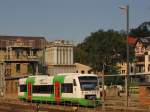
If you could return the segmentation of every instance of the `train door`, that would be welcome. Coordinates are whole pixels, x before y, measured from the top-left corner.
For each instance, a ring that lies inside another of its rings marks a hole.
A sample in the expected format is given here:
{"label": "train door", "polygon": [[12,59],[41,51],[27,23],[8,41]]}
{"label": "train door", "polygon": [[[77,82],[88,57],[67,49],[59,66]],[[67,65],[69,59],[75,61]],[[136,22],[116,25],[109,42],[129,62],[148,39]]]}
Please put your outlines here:
{"label": "train door", "polygon": [[55,90],[54,88],[55,92],[54,90],[55,96],[55,100],[57,103],[60,102],[60,91],[61,93],[60,88],[60,84],[61,86],[60,82],[56,81],[54,84],[55,88],[54,86]]}
{"label": "train door", "polygon": [[32,84],[30,83],[28,83],[28,100],[31,100],[32,98]]}
{"label": "train door", "polygon": [[76,95],[80,93],[77,93],[80,91],[77,90],[77,86],[76,81],[77,80],[73,79],[73,97],[74,97],[78,96]]}

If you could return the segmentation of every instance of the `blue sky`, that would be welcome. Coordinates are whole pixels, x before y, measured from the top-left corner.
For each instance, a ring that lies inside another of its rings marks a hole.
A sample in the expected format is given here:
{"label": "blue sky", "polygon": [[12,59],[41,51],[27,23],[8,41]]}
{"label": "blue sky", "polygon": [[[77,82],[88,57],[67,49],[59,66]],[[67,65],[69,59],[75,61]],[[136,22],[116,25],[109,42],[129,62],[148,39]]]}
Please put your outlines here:
{"label": "blue sky", "polygon": [[129,4],[130,8],[130,28],[134,28],[141,24],[141,23],[146,21],[150,21],[150,0],[0,0],[0,35],[12,35],[35,36],[42,36],[47,37],[45,38],[49,40],[62,39],[72,41],[76,43],[81,42],[85,39],[85,37],[89,36],[91,32],[95,32],[99,29],[103,29],[106,30],[111,29],[118,30],[125,29],[125,24],[126,20],[125,17],[125,13],[118,8],[120,5],[124,5]]}

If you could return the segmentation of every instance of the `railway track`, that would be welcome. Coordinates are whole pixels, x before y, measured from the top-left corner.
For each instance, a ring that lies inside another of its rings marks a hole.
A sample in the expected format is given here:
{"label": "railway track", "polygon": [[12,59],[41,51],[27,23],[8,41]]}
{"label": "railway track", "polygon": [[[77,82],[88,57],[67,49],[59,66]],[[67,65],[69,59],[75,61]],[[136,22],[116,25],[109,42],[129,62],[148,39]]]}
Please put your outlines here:
{"label": "railway track", "polygon": [[128,107],[126,107],[126,102],[125,97],[120,97],[122,98],[118,97],[110,97],[106,99],[105,102],[105,106],[106,110],[109,110],[110,109],[114,111],[114,112],[119,111],[127,110],[125,111],[130,112],[150,112],[150,106],[145,106],[140,103],[137,97],[131,97],[129,98]]}
{"label": "railway track", "polygon": [[[30,103],[17,100],[6,99],[2,99],[1,101],[0,99],[0,112],[101,112],[103,107],[99,106],[97,108],[93,108],[83,107],[70,105],[60,105],[48,104],[44,104],[40,103],[40,104],[30,102]],[[141,106],[137,100],[132,100],[132,102],[129,102],[130,104],[128,108],[125,105],[125,100],[113,99],[106,99],[105,102],[105,106],[104,108],[105,112],[118,112],[122,111],[133,112],[150,112],[150,108],[147,106]]]}
{"label": "railway track", "polygon": [[[4,99],[0,101],[0,110],[8,112],[10,112],[11,109],[11,112],[85,112],[85,109],[88,112],[94,112],[97,110],[94,108],[88,108],[76,106],[71,105],[60,105],[48,104],[36,103],[19,101],[20,100],[12,100],[8,99],[4,100]],[[67,106],[67,108],[65,107]]]}

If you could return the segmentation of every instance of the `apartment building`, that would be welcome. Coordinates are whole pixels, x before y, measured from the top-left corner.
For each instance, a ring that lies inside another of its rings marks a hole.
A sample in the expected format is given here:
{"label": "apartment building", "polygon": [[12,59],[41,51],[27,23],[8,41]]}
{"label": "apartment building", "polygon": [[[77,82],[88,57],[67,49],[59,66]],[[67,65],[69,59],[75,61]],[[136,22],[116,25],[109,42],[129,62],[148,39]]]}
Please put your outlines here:
{"label": "apartment building", "polygon": [[44,53],[45,49],[46,41],[44,37],[34,37],[16,36],[0,36],[0,61],[5,63],[4,71],[5,71],[6,87],[6,93],[9,94],[16,94],[17,92],[17,86],[18,80],[19,78],[27,76],[31,74],[35,74],[36,70],[36,66],[40,63],[44,64]]}

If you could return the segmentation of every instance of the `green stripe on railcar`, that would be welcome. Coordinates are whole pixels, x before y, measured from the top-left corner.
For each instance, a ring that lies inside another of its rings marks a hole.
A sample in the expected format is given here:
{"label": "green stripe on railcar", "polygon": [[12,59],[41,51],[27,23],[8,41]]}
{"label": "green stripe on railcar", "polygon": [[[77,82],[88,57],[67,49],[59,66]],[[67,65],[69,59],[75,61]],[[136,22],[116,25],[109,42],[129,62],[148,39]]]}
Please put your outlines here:
{"label": "green stripe on railcar", "polygon": [[[51,96],[36,96],[32,95],[32,100],[43,101],[55,101],[55,94],[53,91],[53,94],[48,94]],[[64,76],[54,76],[53,81],[52,79],[53,83],[54,86],[54,82],[58,81],[59,82],[62,84],[63,82],[64,84]],[[27,82],[31,82],[33,85],[35,82],[35,78],[33,79],[34,78],[30,78],[30,80],[29,78]],[[61,93],[61,89],[60,87],[60,91]],[[50,81],[51,81],[51,80],[50,79]],[[27,96],[27,93],[26,94]],[[62,96],[62,93],[61,94]]]}
{"label": "green stripe on railcar", "polygon": [[64,82],[64,80],[65,76],[63,75],[56,75],[55,77],[54,75],[53,81],[54,89],[54,93],[53,98],[56,102],[56,96],[57,96],[55,92],[55,82],[59,82],[60,84],[59,93],[60,91],[59,99],[60,97],[60,103],[62,99],[62,97],[61,84],[65,83]]}
{"label": "green stripe on railcar", "polygon": [[18,95],[18,98],[21,99],[25,99],[26,98],[24,94],[24,96]]}
{"label": "green stripe on railcar", "polygon": [[62,97],[62,102],[69,102],[73,104],[78,104],[84,106],[96,106],[100,104],[101,104],[100,100],[101,102],[100,98],[98,98],[95,100],[90,100],[82,98],[68,98],[64,97],[63,99]]}
{"label": "green stripe on railcar", "polygon": [[59,81],[60,83],[64,83],[64,80],[65,76],[61,75],[56,76],[58,75],[54,76],[53,81],[53,85],[54,83],[54,82]]}
{"label": "green stripe on railcar", "polygon": [[[26,81],[26,85],[28,85],[28,83],[31,83],[33,86],[35,82],[35,77],[28,77]],[[25,98],[28,99],[28,86],[27,88],[27,92],[25,92]]]}

